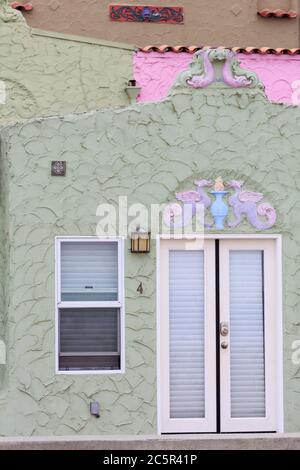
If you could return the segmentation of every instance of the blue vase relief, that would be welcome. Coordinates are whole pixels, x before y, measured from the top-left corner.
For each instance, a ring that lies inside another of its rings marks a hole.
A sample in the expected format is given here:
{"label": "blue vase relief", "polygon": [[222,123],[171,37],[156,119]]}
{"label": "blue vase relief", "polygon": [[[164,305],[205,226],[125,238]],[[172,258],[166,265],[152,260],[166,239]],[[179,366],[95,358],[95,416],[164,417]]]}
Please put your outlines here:
{"label": "blue vase relief", "polygon": [[228,214],[229,208],[228,210],[228,206],[223,200],[223,196],[229,193],[227,192],[229,191],[220,190],[222,191],[211,191],[211,195],[212,193],[214,195],[216,199],[214,203],[212,204],[211,209],[211,213],[214,219],[215,223],[216,229],[221,230],[225,229],[224,228],[224,222]]}

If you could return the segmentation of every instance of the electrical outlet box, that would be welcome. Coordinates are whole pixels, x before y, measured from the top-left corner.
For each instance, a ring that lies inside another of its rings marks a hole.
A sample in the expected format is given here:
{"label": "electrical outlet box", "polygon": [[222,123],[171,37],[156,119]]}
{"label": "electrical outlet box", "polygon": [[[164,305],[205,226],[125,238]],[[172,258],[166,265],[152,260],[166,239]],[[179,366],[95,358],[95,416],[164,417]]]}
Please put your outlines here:
{"label": "electrical outlet box", "polygon": [[100,417],[100,407],[99,402],[91,402],[90,405],[90,411],[91,415],[92,415],[98,418]]}

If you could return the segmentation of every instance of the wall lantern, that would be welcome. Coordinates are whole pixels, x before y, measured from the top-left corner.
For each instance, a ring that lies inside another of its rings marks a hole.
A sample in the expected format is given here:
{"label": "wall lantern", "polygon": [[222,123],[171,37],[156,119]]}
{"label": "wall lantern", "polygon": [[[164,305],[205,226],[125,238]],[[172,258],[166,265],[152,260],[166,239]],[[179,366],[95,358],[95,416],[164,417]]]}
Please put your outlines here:
{"label": "wall lantern", "polygon": [[136,80],[132,79],[133,80],[129,80],[125,88],[125,91],[129,99],[131,104],[137,103],[136,102],[137,98],[139,94],[141,91],[141,87],[137,86],[137,84]]}
{"label": "wall lantern", "polygon": [[132,233],[131,234],[131,253],[149,253],[150,251],[150,243],[151,233],[143,230],[141,228],[137,227],[136,231]]}

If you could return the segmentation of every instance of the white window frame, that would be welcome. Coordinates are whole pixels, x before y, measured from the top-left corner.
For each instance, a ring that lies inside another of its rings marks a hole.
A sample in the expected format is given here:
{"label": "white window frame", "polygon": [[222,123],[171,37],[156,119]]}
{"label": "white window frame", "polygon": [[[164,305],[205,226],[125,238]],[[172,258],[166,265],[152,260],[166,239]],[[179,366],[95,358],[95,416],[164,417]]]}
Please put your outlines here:
{"label": "white window frame", "polygon": [[[276,354],[277,390],[277,403],[276,426],[276,433],[284,433],[284,407],[283,392],[284,388],[283,375],[283,317],[282,294],[283,285],[282,270],[282,235],[278,234],[231,234],[217,233],[215,234],[205,234],[204,239],[209,240],[274,240],[276,245],[276,261],[277,265],[276,276],[276,322],[277,326],[276,331],[276,339],[277,349]],[[161,369],[161,325],[161,240],[169,239],[168,235],[159,234],[156,238],[156,312],[157,334],[157,341],[156,345],[157,353],[157,360],[156,364],[157,368],[157,434],[162,435],[165,431],[162,430],[162,406],[161,391],[163,380]],[[194,239],[196,234],[192,235],[185,235],[186,239]]]}
{"label": "white window frame", "polygon": [[[124,284],[124,237],[108,237],[86,236],[59,236],[55,238],[55,373],[58,375],[104,375],[121,374],[125,373],[125,307]],[[59,309],[78,308],[98,308],[116,308],[120,310],[120,369],[116,370],[71,370],[69,371],[59,370]],[[105,242],[118,243],[118,301],[61,301],[61,244],[64,242],[102,243]]]}

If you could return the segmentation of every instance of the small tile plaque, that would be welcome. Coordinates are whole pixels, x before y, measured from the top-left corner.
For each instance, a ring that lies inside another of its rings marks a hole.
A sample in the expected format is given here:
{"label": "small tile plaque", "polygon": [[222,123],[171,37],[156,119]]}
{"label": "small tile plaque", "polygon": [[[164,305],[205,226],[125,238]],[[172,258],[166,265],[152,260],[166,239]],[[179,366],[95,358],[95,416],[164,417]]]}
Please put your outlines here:
{"label": "small tile plaque", "polygon": [[66,174],[66,161],[52,161],[51,164],[51,176],[65,176]]}
{"label": "small tile plaque", "polygon": [[128,22],[145,22],[160,23],[183,24],[184,20],[183,7],[164,7],[158,6],[136,5],[130,5],[114,4],[109,6],[109,12],[111,21]]}

